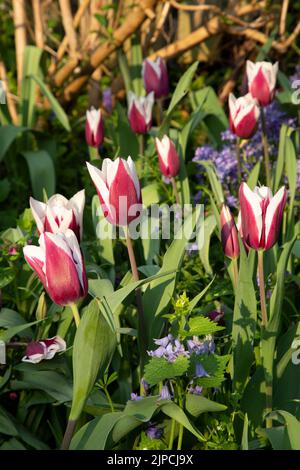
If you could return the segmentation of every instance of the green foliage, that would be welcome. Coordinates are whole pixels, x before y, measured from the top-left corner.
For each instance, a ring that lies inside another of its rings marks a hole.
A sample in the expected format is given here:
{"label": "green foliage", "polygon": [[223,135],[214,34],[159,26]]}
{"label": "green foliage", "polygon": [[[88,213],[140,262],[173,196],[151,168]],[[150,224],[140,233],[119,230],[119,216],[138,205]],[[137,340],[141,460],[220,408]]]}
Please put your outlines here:
{"label": "green foliage", "polygon": [[184,356],[180,356],[173,362],[169,362],[165,359],[156,357],[151,358],[149,362],[145,368],[145,379],[150,385],[154,385],[165,380],[180,376],[181,376],[187,372],[189,365],[189,359]]}

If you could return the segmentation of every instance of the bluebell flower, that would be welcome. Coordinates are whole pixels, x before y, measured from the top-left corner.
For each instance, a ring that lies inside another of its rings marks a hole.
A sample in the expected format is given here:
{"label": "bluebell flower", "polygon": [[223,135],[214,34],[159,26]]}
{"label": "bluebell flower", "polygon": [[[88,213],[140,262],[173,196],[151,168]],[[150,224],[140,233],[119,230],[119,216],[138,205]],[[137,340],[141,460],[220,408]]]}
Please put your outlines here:
{"label": "bluebell flower", "polygon": [[203,387],[196,385],[195,387],[191,387],[188,389],[189,393],[197,395],[202,395],[203,389]]}
{"label": "bluebell flower", "polygon": [[206,371],[201,363],[197,363],[196,365],[195,372],[195,377],[199,378],[204,377],[209,377],[209,375]]}
{"label": "bluebell flower", "polygon": [[159,439],[163,436],[164,432],[163,429],[154,425],[151,425],[146,431],[147,436],[152,439]]}
{"label": "bluebell flower", "polygon": [[167,385],[164,385],[162,388],[159,399],[164,400],[171,400],[172,398],[171,394],[170,393],[169,389]]}
{"label": "bluebell flower", "polygon": [[213,354],[215,351],[215,346],[214,341],[212,335],[207,335],[203,340],[199,340],[199,338],[193,336],[193,340],[188,340],[187,343],[188,349],[190,353],[194,353],[198,355],[205,354]]}
{"label": "bluebell flower", "polygon": [[174,339],[172,335],[170,334],[163,338],[154,340],[154,343],[159,346],[156,350],[148,351],[148,355],[152,357],[159,357],[159,358],[163,357],[170,362],[174,362],[180,355],[184,355],[188,356],[188,353],[178,339]]}
{"label": "bluebell flower", "polygon": [[137,393],[131,393],[131,400],[133,401],[137,401],[142,399],[143,397],[138,395]]}

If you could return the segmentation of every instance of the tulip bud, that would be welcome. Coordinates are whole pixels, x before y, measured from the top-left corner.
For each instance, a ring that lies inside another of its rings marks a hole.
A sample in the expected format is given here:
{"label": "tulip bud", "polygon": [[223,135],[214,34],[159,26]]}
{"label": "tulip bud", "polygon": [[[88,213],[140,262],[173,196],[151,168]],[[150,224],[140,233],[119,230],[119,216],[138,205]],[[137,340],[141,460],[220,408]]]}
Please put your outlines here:
{"label": "tulip bud", "polygon": [[38,320],[42,320],[46,317],[47,311],[47,304],[45,298],[45,294],[43,291],[41,295],[40,295],[36,311],[36,319]]}
{"label": "tulip bud", "polygon": [[158,153],[160,169],[163,175],[168,178],[177,176],[180,170],[180,160],[174,144],[170,138],[166,135],[164,135],[161,141],[157,138],[155,139],[156,147]]}
{"label": "tulip bud", "polygon": [[128,109],[128,116],[129,122],[131,127],[134,132],[140,134],[144,134],[148,132],[151,127],[152,123],[152,109],[154,102],[154,92],[149,93],[146,97],[139,97],[130,91],[128,97],[129,106]]}
{"label": "tulip bud", "polygon": [[38,229],[39,234],[46,232],[56,233],[59,232],[64,232],[68,229],[72,229],[79,241],[82,236],[82,225],[83,213],[85,202],[85,191],[83,190],[78,192],[69,200],[59,194],[54,195],[45,203],[38,201],[31,197],[30,200],[30,207]]}
{"label": "tulip bud", "polygon": [[269,188],[264,186],[255,188],[252,192],[246,183],[242,183],[239,191],[239,195],[241,210],[241,226],[244,242],[250,247],[256,250],[262,249],[267,250],[271,248],[276,243],[278,239],[282,221],[283,213],[286,202],[286,190],[283,186],[273,197],[272,192]]}
{"label": "tulip bud", "polygon": [[66,343],[60,336],[55,336],[55,337],[38,341],[34,341],[30,342],[27,346],[25,355],[22,359],[23,362],[38,363],[45,359],[45,360],[49,360],[53,358],[57,352],[61,352],[66,350]]}
{"label": "tulip bud", "polygon": [[100,109],[96,110],[93,106],[86,112],[86,118],[85,135],[87,144],[92,147],[98,148],[103,141],[104,135],[104,128],[102,114]]}
{"label": "tulip bud", "polygon": [[260,114],[260,111],[256,101],[252,97],[250,93],[237,99],[235,97],[231,92],[229,96],[229,101],[230,127],[231,131],[239,137],[243,139],[248,139],[252,137],[256,131],[258,123],[258,119]]}
{"label": "tulip bud", "polygon": [[142,74],[144,82],[145,89],[147,94],[153,91],[156,98],[160,98],[164,96],[167,96],[169,91],[168,74],[165,62],[160,56],[154,61],[145,58],[143,63]]}
{"label": "tulip bud", "polygon": [[240,252],[238,236],[238,233],[235,222],[230,210],[227,206],[223,204],[220,217],[221,227],[221,239],[225,256],[232,258],[239,256]]}
{"label": "tulip bud", "polygon": [[115,161],[108,159],[104,159],[102,167],[102,171],[87,162],[87,167],[97,191],[104,215],[109,222],[114,225],[120,225],[125,226],[135,219],[140,216],[142,205],[142,200],[140,186],[134,163],[130,156],[127,160],[118,157]]}
{"label": "tulip bud", "polygon": [[275,87],[277,78],[278,68],[278,61],[274,65],[270,63],[265,61],[254,63],[248,60],[247,63],[246,68],[248,80],[248,87],[250,94],[251,92],[252,97],[256,99],[260,106],[265,106],[271,103],[274,97],[275,93]]}
{"label": "tulip bud", "polygon": [[39,246],[28,245],[23,248],[24,256],[28,264],[36,273],[40,279],[53,302],[59,305],[67,305],[74,302],[87,295],[87,279],[82,254],[76,237],[73,231],[69,229],[64,233],[56,233],[44,232],[39,239]]}

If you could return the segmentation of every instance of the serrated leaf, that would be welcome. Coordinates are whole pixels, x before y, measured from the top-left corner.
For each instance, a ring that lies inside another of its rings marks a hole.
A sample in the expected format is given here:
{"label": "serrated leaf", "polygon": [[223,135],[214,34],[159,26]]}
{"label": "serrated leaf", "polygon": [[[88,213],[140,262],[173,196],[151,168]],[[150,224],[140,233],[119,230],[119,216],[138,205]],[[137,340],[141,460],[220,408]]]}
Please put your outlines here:
{"label": "serrated leaf", "polygon": [[224,374],[226,366],[230,358],[230,355],[223,356],[219,356],[215,354],[209,354],[197,355],[193,354],[191,358],[191,365],[190,370],[192,375],[195,375],[196,366],[197,362],[201,364],[209,376],[196,379],[197,385],[208,388],[208,387],[212,387],[216,388],[220,386],[224,379]]}
{"label": "serrated leaf", "polygon": [[182,376],[189,368],[189,359],[185,356],[181,355],[173,362],[169,362],[163,358],[152,357],[150,361],[145,367],[145,371],[144,378],[150,385],[154,385],[162,381],[176,377]]}
{"label": "serrated leaf", "polygon": [[212,334],[216,332],[224,329],[224,327],[220,326],[215,322],[211,321],[209,318],[199,315],[199,316],[191,318],[188,323],[189,325],[189,330],[184,330],[180,331],[180,334],[186,337],[191,336],[204,336],[210,334]]}

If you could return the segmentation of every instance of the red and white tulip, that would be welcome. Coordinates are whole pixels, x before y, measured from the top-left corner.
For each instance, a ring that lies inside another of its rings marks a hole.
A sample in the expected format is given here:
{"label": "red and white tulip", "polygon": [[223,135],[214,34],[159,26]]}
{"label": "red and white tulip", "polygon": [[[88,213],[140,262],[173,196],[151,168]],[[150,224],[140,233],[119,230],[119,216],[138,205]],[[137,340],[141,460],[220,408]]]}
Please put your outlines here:
{"label": "red and white tulip", "polygon": [[180,160],[174,144],[172,140],[165,134],[162,139],[155,138],[155,142],[159,160],[160,169],[163,175],[168,178],[177,176],[180,170]]}
{"label": "red and white tulip", "polygon": [[132,129],[135,133],[142,134],[146,134],[150,130],[152,123],[152,109],[154,102],[154,91],[150,92],[147,96],[143,97],[139,97],[130,91],[128,95],[128,117],[130,125]]}
{"label": "red and white tulip", "polygon": [[30,198],[30,205],[38,230],[39,234],[46,232],[56,233],[57,231],[64,232],[68,229],[73,230],[79,241],[82,236],[83,223],[83,213],[85,202],[85,191],[81,190],[74,195],[70,200],[59,194],[54,195],[45,203],[38,201],[31,197]]}
{"label": "red and white tulip", "polygon": [[156,98],[160,98],[168,95],[169,91],[169,85],[167,68],[164,60],[160,57],[153,61],[148,59],[144,60],[142,69],[142,73],[145,89],[147,93],[154,92]]}
{"label": "red and white tulip", "polygon": [[22,359],[23,362],[28,362],[36,364],[44,360],[49,360],[53,358],[56,353],[62,352],[66,350],[66,343],[60,336],[55,336],[55,337],[38,341],[33,341],[27,344],[25,355]]}
{"label": "red and white tulip", "polygon": [[248,89],[254,99],[256,99],[260,106],[265,106],[271,103],[274,97],[275,93],[275,89],[278,71],[278,61],[274,64],[265,61],[254,63],[248,60],[246,67],[248,82]]}
{"label": "red and white tulip", "polygon": [[87,295],[88,286],[84,263],[81,251],[76,236],[72,230],[68,229],[63,233],[55,233],[46,232],[42,233],[39,239],[39,246],[28,245],[23,248],[25,258],[30,267],[34,270],[43,284],[51,299],[58,305],[67,305],[73,303]]}
{"label": "red and white tulip", "polygon": [[273,197],[271,189],[264,186],[255,188],[253,192],[246,183],[242,183],[240,187],[239,194],[241,213],[241,227],[243,239],[246,245],[256,250],[268,250],[277,242],[281,226],[284,208],[286,203],[286,190],[283,186]]}
{"label": "red and white tulip", "polygon": [[256,101],[253,98],[250,93],[237,99],[231,92],[229,98],[229,113],[230,127],[231,131],[239,137],[243,139],[248,139],[252,137],[256,131],[257,128],[260,111]]}
{"label": "red and white tulip", "polygon": [[221,228],[221,238],[223,249],[225,256],[230,258],[234,258],[239,257],[240,251],[237,228],[232,214],[228,206],[224,205],[223,204],[220,216]]}
{"label": "red and white tulip", "polygon": [[86,113],[86,118],[85,135],[87,144],[92,147],[98,148],[102,144],[104,137],[104,127],[102,113],[100,109],[96,109],[92,106]]}
{"label": "red and white tulip", "polygon": [[133,220],[140,216],[142,205],[142,199],[140,185],[133,160],[129,156],[127,160],[118,157],[115,161],[108,159],[104,159],[101,170],[92,165],[87,162],[87,167],[97,191],[103,211],[104,215],[109,222],[114,225],[119,225],[126,226]]}

